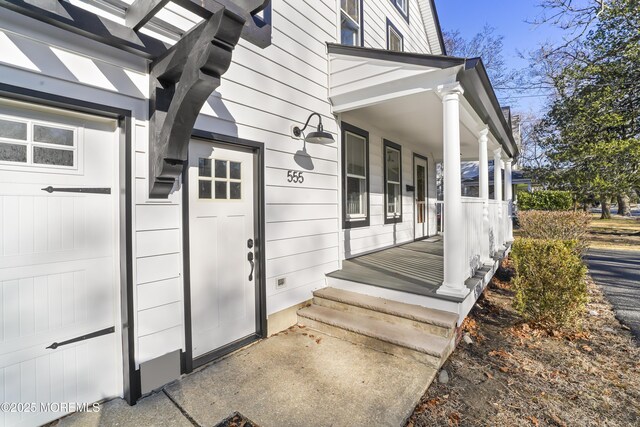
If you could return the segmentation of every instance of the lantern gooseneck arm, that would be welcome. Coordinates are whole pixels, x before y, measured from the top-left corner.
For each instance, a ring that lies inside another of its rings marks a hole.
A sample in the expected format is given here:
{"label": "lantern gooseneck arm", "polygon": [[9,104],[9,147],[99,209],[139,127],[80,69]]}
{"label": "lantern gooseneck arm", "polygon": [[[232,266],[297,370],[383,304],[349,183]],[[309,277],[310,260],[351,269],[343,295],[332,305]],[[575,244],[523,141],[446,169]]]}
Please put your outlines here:
{"label": "lantern gooseneck arm", "polygon": [[302,132],[308,127],[310,121],[313,116],[317,116],[319,120],[319,128],[322,129],[322,120],[320,114],[316,112],[313,112],[308,118],[303,128],[299,130]]}

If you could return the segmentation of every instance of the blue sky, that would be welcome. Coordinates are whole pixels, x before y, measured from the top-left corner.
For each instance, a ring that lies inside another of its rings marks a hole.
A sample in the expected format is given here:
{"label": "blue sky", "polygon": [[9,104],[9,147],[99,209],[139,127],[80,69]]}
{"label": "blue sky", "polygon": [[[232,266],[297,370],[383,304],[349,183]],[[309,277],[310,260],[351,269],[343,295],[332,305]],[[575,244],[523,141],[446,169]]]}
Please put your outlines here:
{"label": "blue sky", "polygon": [[[526,22],[531,21],[540,16],[542,9],[536,6],[538,0],[435,0],[441,25],[444,31],[450,31],[459,30],[464,39],[469,39],[482,30],[484,25],[488,24],[496,28],[496,34],[504,35],[504,55],[505,61],[509,67],[519,70],[527,68],[528,62],[518,57],[517,51],[527,52],[534,49],[539,45],[547,41],[556,42],[562,39],[560,31],[547,25],[537,27]],[[544,109],[545,97],[523,97],[511,101],[512,108],[525,112],[531,110],[535,112]]]}

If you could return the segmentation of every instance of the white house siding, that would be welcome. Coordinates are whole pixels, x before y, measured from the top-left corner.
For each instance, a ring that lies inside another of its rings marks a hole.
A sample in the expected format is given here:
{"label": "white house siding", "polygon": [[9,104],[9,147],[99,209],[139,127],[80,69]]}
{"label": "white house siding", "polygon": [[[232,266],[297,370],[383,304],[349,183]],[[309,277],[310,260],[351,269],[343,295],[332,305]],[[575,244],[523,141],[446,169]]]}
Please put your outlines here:
{"label": "white house siding", "polygon": [[[369,132],[370,218],[370,226],[343,230],[341,243],[341,257],[347,258],[414,240],[414,192],[406,192],[406,185],[414,185],[413,178],[413,153],[426,157],[428,161],[428,209],[429,235],[436,234],[435,204],[436,200],[436,170],[434,162],[434,155],[428,147],[422,146],[416,141],[408,141],[398,138],[381,130],[371,123],[355,119],[347,113],[342,113],[341,120]],[[401,223],[389,224],[384,224],[384,201],[383,142],[384,138],[401,146],[402,160],[402,193],[403,207]]]}
{"label": "white house siding", "polygon": [[399,30],[403,37],[404,41],[404,50],[407,52],[422,53],[429,54],[431,50],[423,22],[423,16],[418,4],[418,0],[409,0],[409,23],[390,0],[376,0],[374,1],[366,0],[363,2],[364,18],[364,46],[372,48],[387,49],[387,19]]}
{"label": "white house siding", "polygon": [[[304,147],[302,141],[290,138],[291,125],[303,123],[311,112],[320,112],[326,129],[339,138],[338,127],[327,99],[327,63],[326,42],[336,42],[338,0],[272,0],[273,43],[264,50],[242,40],[234,51],[232,64],[218,89],[204,106],[195,128],[265,143],[266,246],[267,310],[271,314],[309,299],[312,290],[325,285],[325,273],[338,269],[344,255],[341,228],[339,151],[337,143],[327,146],[309,144],[306,148],[313,162],[313,170],[304,170],[294,161],[294,155]],[[43,24],[4,9],[0,9],[0,50],[7,53],[0,56],[0,72],[4,83],[133,111],[132,149],[133,197],[133,267],[136,346],[135,351],[136,365],[184,347],[184,319],[182,224],[182,196],[179,184],[168,200],[148,200],[148,79],[145,61],[127,53]],[[365,45],[386,48],[386,18],[391,19],[404,35],[407,51],[430,51],[416,1],[411,1],[410,26],[388,0],[365,1]],[[372,218],[371,231],[353,230],[363,235],[353,241],[360,252],[391,244],[387,226],[382,225],[382,196],[371,203],[378,215]],[[405,222],[397,225],[397,242],[412,239],[412,201],[405,195]],[[374,156],[376,139],[372,136],[372,161],[377,162],[380,175],[372,174],[372,189],[381,189],[380,149]],[[395,141],[403,145],[405,183],[411,179],[411,152],[402,141]],[[287,170],[304,171],[304,184],[287,183]],[[276,278],[286,277],[286,288],[276,289]]]}
{"label": "white house siding", "polygon": [[[313,170],[305,170],[294,161],[296,151],[302,150],[303,142],[290,137],[292,124],[302,125],[312,111],[321,113],[325,130],[333,133],[337,140],[337,127],[327,97],[327,65],[326,42],[336,42],[336,0],[311,1],[293,0],[273,0],[272,5],[272,45],[263,50],[241,39],[234,52],[232,65],[223,77],[221,85],[209,101],[195,127],[265,143],[265,174],[266,268],[267,312],[271,314],[309,299],[313,290],[325,286],[325,274],[338,269],[339,256],[338,151],[336,144],[325,146],[309,143],[306,148],[313,162]],[[303,171],[304,184],[287,182],[287,170]],[[276,290],[276,278],[286,277],[286,287]],[[314,117],[310,126],[315,126],[318,120]]]}

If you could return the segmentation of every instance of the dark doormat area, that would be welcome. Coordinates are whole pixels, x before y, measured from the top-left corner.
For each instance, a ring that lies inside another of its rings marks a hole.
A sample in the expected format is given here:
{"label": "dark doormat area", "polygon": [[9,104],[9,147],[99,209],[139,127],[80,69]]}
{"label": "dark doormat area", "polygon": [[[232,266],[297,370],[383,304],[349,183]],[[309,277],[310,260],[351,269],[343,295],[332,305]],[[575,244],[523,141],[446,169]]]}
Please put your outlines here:
{"label": "dark doormat area", "polygon": [[215,426],[216,427],[259,427],[258,425],[245,417],[241,413],[236,412]]}

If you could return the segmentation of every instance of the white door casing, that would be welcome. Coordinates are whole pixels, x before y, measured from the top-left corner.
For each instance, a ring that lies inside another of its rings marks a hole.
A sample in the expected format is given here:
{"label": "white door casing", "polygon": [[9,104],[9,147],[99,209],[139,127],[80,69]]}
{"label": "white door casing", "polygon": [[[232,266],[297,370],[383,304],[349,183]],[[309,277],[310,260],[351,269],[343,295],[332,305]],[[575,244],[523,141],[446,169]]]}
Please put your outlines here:
{"label": "white door casing", "polygon": [[[43,403],[92,403],[103,399],[122,395],[123,388],[120,307],[118,224],[118,130],[116,121],[0,100],[0,126],[0,148],[5,149],[0,158],[0,194],[0,402]],[[0,426],[37,425],[63,416],[67,411],[61,406],[56,412],[0,413]],[[42,189],[50,186],[56,188],[111,188],[111,194],[64,192],[47,193]],[[45,347],[114,326],[116,332],[50,349]],[[63,166],[44,164],[52,161]],[[9,144],[14,154],[7,154]]]}
{"label": "white door casing", "polygon": [[189,147],[189,228],[192,352],[194,359],[240,339],[256,334],[256,272],[248,258],[254,258],[254,248],[247,241],[255,242],[254,163],[254,153],[248,150],[196,140],[192,140]]}
{"label": "white door casing", "polygon": [[414,155],[414,239],[420,239],[429,236],[428,221],[428,167],[427,160],[420,156]]}

